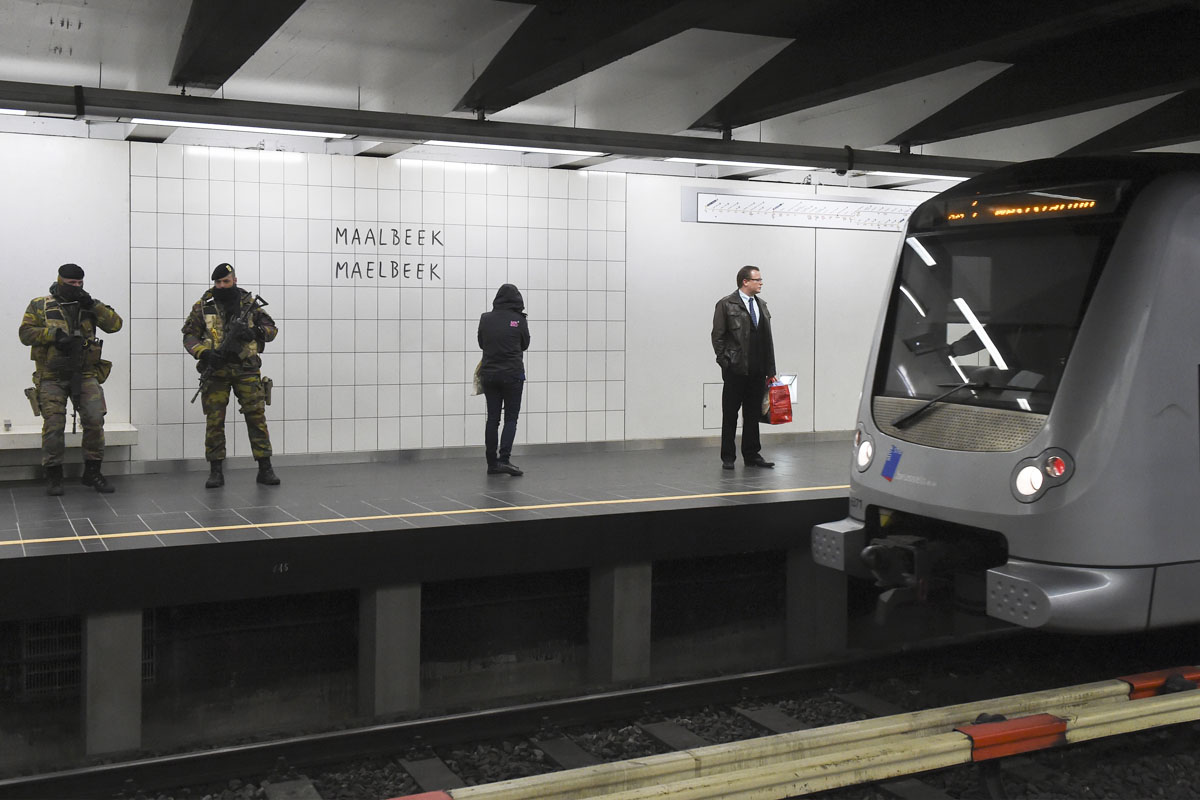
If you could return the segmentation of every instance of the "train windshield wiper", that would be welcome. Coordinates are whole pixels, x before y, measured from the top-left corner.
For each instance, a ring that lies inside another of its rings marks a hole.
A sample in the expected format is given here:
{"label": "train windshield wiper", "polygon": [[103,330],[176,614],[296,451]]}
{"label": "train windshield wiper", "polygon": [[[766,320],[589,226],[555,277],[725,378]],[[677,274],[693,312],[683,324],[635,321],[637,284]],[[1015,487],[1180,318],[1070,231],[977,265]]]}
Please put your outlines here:
{"label": "train windshield wiper", "polygon": [[969,380],[955,385],[947,391],[929,400],[922,405],[894,419],[891,424],[896,428],[904,429],[922,415],[935,404],[963,389],[986,388],[988,384]]}

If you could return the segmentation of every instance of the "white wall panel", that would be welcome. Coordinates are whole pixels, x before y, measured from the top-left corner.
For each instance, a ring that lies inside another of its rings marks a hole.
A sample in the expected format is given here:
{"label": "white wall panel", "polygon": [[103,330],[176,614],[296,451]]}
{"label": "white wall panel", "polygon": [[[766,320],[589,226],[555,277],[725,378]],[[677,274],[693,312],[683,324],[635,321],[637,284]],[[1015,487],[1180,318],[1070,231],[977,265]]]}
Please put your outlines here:
{"label": "white wall panel", "polygon": [[[6,295],[4,319],[8,345],[0,349],[0,368],[8,378],[0,388],[0,416],[16,425],[40,425],[40,419],[33,416],[23,392],[31,383],[32,364],[28,348],[20,344],[16,334],[25,308],[32,298],[45,295],[61,264],[74,261],[85,269],[85,289],[120,313],[128,326],[116,334],[102,334],[105,358],[114,362],[114,371],[104,386],[110,421],[127,422],[130,417],[129,329],[130,271],[130,152],[128,143],[65,138],[0,134],[0,175],[4,175],[0,203],[0,241],[4,241],[2,264]],[[154,239],[154,215],[145,215],[149,222],[144,235]],[[154,193],[153,184],[146,184],[142,192]]]}
{"label": "white wall panel", "polygon": [[626,435],[629,439],[704,436],[714,432],[704,428],[703,384],[722,381],[709,338],[716,301],[735,290],[737,269],[749,263],[760,267],[764,280],[763,298],[771,309],[777,369],[800,374],[799,402],[794,411],[797,422],[779,429],[785,433],[812,430],[810,406],[812,394],[814,235],[813,229],[693,223],[681,221],[681,193],[685,186],[713,191],[715,186],[728,186],[715,181],[630,175],[629,184],[627,287],[625,310],[626,363]]}
{"label": "white wall panel", "polygon": [[899,236],[887,233],[838,230],[818,230],[817,238],[816,308],[813,423],[816,430],[853,430],[867,361],[891,275]]}
{"label": "white wall panel", "polygon": [[[197,407],[182,408],[196,379],[182,350],[179,328],[189,308],[207,287],[212,266],[226,259],[235,265],[240,286],[263,295],[282,333],[264,354],[264,374],[276,380],[275,403],[267,412],[277,453],[463,446],[480,438],[482,403],[470,394],[469,378],[479,357],[474,328],[502,282],[516,283],[524,292],[538,351],[556,348],[599,367],[568,379],[584,413],[572,424],[549,428],[543,419],[533,420],[536,439],[549,442],[600,440],[624,436],[620,373],[609,388],[605,365],[623,363],[624,330],[608,331],[604,320],[624,307],[623,285],[609,286],[608,275],[624,275],[624,240],[605,240],[605,228],[624,229],[624,178],[582,173],[554,181],[544,170],[510,167],[134,144],[135,169],[121,181],[137,200],[127,213],[134,239],[138,303],[130,316],[138,353],[155,354],[153,386],[159,394],[153,415],[133,422],[152,431],[138,451],[138,458],[183,457],[186,420],[200,415]],[[547,263],[550,237],[577,245],[573,299],[546,293],[547,269],[568,273],[565,262]],[[549,392],[545,361],[528,360],[528,392],[536,406]],[[546,211],[550,192],[579,198],[574,216],[551,221]],[[548,315],[569,326],[557,332],[545,326]],[[245,442],[234,442],[233,453],[246,454]]]}
{"label": "white wall panel", "polygon": [[[709,339],[716,300],[735,290],[735,276],[740,265],[758,265],[765,280],[762,296],[771,308],[777,371],[797,375],[794,423],[777,428],[763,427],[763,433],[848,430],[853,427],[853,403],[860,389],[876,319],[899,236],[894,233],[684,222],[683,204],[691,201],[685,190],[731,192],[730,182],[631,175],[629,181],[625,314],[626,360],[626,437],[633,439],[713,435],[711,407],[706,428],[705,385],[722,382]],[[918,193],[775,185],[746,187],[745,193],[802,197],[853,197],[914,205],[928,195]]]}

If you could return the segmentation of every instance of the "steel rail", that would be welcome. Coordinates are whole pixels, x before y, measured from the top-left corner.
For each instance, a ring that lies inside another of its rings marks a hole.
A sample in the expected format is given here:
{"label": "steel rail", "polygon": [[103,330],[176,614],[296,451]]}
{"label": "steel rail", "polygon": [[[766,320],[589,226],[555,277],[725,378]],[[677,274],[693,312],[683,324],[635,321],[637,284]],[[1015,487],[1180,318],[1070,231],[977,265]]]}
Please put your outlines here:
{"label": "steel rail", "polygon": [[[574,799],[639,800],[670,798],[674,800],[778,800],[863,783],[889,780],[907,775],[1172,724],[1200,720],[1200,690],[1140,698],[1135,690],[1140,675],[825,727],[772,736],[423,795],[428,800],[570,800]],[[1188,667],[1154,673],[1162,678],[1171,673],[1184,674],[1193,681],[1200,677],[1200,668]],[[1017,718],[1010,721],[973,724],[984,713]]]}

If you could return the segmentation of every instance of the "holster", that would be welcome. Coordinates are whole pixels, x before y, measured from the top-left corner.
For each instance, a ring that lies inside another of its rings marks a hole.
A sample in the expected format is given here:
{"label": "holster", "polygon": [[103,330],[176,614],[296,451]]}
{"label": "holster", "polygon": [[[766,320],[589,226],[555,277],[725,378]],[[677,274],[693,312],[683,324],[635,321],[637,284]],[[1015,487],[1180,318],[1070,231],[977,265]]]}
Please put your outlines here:
{"label": "holster", "polygon": [[30,387],[23,390],[31,406],[32,412],[35,416],[41,416],[40,410],[40,406],[38,398],[38,391],[37,387]]}
{"label": "holster", "polygon": [[273,380],[269,378],[263,377],[260,381],[263,391],[265,405],[271,405],[273,385]]}

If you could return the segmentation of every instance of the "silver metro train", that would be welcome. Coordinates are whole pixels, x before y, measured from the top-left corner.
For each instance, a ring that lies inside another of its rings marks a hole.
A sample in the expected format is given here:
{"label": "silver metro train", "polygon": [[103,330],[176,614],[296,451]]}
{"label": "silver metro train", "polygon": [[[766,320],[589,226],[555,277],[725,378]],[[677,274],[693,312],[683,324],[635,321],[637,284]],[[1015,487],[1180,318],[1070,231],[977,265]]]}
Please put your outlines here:
{"label": "silver metro train", "polygon": [[877,582],[881,612],[898,603],[960,597],[993,617],[1023,626],[1073,632],[1119,632],[1200,623],[1200,157],[1168,154],[1048,159],[1010,166],[969,180],[923,203],[911,214],[865,378],[853,451],[848,518],[814,527],[811,550],[817,563]]}

